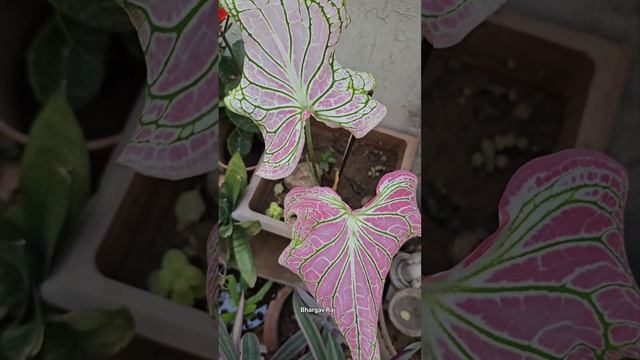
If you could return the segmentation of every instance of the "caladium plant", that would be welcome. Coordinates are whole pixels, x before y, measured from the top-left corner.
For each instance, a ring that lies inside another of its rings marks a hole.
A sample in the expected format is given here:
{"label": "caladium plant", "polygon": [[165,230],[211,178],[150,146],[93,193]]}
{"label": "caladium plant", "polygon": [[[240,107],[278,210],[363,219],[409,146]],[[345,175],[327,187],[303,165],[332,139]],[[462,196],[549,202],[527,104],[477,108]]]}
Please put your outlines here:
{"label": "caladium plant", "polygon": [[332,189],[320,187],[291,189],[285,199],[285,220],[292,228],[292,242],[280,256],[279,263],[300,276],[321,307],[330,309],[340,331],[344,334],[354,359],[380,359],[377,335],[377,324],[383,290],[384,282],[394,256],[406,240],[421,235],[421,216],[416,203],[417,176],[409,172],[400,170],[384,175],[377,186],[377,195],[359,210],[351,210]]}
{"label": "caladium plant", "polygon": [[471,31],[499,8],[506,0],[422,0],[422,26],[423,34],[435,48],[444,48],[452,46],[458,43],[468,35]]}
{"label": "caladium plant", "polygon": [[499,228],[465,259],[451,270],[427,277],[423,283],[423,347],[429,359],[615,359],[640,357],[640,292],[631,272],[624,249],[623,234],[623,215],[627,189],[627,178],[623,168],[605,156],[586,151],[568,150],[532,161],[517,172],[509,183],[499,205]]}
{"label": "caladium plant", "polygon": [[311,1],[292,0],[284,1],[222,0],[221,4],[235,21],[240,24],[246,53],[240,85],[231,91],[224,99],[225,106],[230,110],[253,120],[261,131],[265,142],[265,151],[257,175],[269,179],[279,179],[290,175],[295,169],[301,157],[305,142],[304,126],[310,136],[309,118],[313,117],[332,127],[340,127],[349,131],[357,138],[363,137],[379,123],[386,114],[386,108],[368,95],[376,85],[372,74],[345,69],[336,62],[334,52],[341,34],[349,22],[345,0]]}
{"label": "caladium plant", "polygon": [[116,0],[127,12],[137,32],[147,62],[147,101],[141,117],[139,127],[129,144],[125,148],[118,161],[145,175],[171,179],[179,179],[193,176],[214,170],[217,165],[218,78],[216,62],[218,30],[216,1],[206,0],[167,1],[139,0]]}

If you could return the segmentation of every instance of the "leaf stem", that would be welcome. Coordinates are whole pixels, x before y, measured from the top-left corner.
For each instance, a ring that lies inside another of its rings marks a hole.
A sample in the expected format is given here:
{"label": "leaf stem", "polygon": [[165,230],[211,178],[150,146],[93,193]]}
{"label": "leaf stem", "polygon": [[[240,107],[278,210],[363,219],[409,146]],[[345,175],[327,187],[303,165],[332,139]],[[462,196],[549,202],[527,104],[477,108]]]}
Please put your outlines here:
{"label": "leaf stem", "polygon": [[317,164],[316,159],[314,154],[314,150],[311,131],[311,118],[309,118],[305,120],[305,124],[306,142],[307,148],[307,159],[312,169],[313,175],[319,187],[321,185],[320,181],[320,177],[318,176],[317,169]]}
{"label": "leaf stem", "polygon": [[229,28],[228,26],[229,22],[229,18],[227,18],[225,22],[224,28],[225,30],[221,33],[221,37],[224,43],[230,54],[232,60],[236,67],[239,71],[242,71],[242,67],[234,53],[232,48],[226,37],[226,33]]}

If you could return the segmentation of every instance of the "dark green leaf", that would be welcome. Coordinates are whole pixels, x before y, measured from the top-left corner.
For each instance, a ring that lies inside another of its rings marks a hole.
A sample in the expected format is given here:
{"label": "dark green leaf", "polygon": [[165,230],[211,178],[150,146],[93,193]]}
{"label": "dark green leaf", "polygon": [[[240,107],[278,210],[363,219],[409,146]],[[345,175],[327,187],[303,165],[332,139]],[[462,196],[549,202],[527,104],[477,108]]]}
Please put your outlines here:
{"label": "dark green leaf", "polygon": [[227,194],[231,201],[231,209],[235,209],[235,206],[239,198],[242,194],[247,185],[247,173],[246,168],[241,156],[237,153],[235,153],[229,162],[225,177],[224,187],[226,188]]}
{"label": "dark green leaf", "polygon": [[271,360],[294,360],[299,358],[298,355],[307,345],[306,340],[302,331],[298,331],[283,344],[276,352],[273,356]]}
{"label": "dark green leaf", "polygon": [[27,303],[27,297],[29,293],[29,281],[27,260],[24,251],[24,242],[19,242],[15,241],[12,235],[3,230],[0,234],[0,321],[18,305]]}
{"label": "dark green leaf", "polygon": [[254,333],[247,333],[242,337],[241,344],[241,359],[246,360],[256,360],[260,358],[260,346],[258,338]]}
{"label": "dark green leaf", "polygon": [[245,132],[236,128],[231,133],[227,139],[227,151],[231,154],[239,153],[242,158],[246,157],[250,152],[252,148],[253,144],[253,134]]}
{"label": "dark green leaf", "polygon": [[237,225],[243,228],[248,236],[254,236],[260,232],[261,230],[261,226],[260,222],[255,220],[253,221],[248,220],[246,221],[242,221],[237,223]]}
{"label": "dark green leaf", "polygon": [[134,30],[125,11],[113,0],[48,0],[51,4],[64,14],[88,25],[94,27],[111,31],[125,32]]}
{"label": "dark green leaf", "polygon": [[85,355],[80,336],[68,326],[64,324],[53,322],[48,322],[45,326],[45,336],[43,347],[39,354],[39,358],[45,360],[83,360],[87,358],[87,353]]}
{"label": "dark green leaf", "polygon": [[32,44],[28,53],[29,75],[31,84],[35,94],[41,103],[44,103],[60,88],[61,84],[65,84],[68,101],[75,110],[86,104],[98,94],[104,78],[106,45],[108,41],[108,36],[106,32],[89,27],[69,19],[53,19],[42,28]]}
{"label": "dark green leaf", "polygon": [[238,285],[236,279],[234,275],[231,275],[227,277],[228,285],[228,290],[233,303],[236,306],[238,306],[240,301],[240,295],[238,291]]}
{"label": "dark green leaf", "polygon": [[227,116],[234,125],[239,129],[247,133],[260,134],[260,130],[254,122],[247,117],[234,113],[225,109]]}
{"label": "dark green leaf", "polygon": [[111,310],[106,309],[92,308],[77,311],[65,314],[54,319],[55,322],[66,325],[77,333],[82,339],[82,345],[86,353],[97,355],[112,355],[116,353],[126,346],[134,336],[135,325],[135,321],[132,314],[125,308],[119,308]]}
{"label": "dark green leaf", "polygon": [[345,360],[344,354],[342,350],[329,331],[325,331],[324,334],[325,342],[328,353],[330,359],[341,360]]}
{"label": "dark green leaf", "polygon": [[33,285],[30,290],[28,315],[18,323],[12,325],[1,334],[0,358],[6,360],[25,360],[30,358],[38,353],[42,347],[44,334],[44,327],[40,302],[39,295]]}
{"label": "dark green leaf", "polygon": [[53,95],[34,123],[23,158],[22,197],[23,201],[23,217],[28,223],[28,240],[27,247],[33,250],[41,270],[37,272],[37,281],[41,281],[48,270],[59,238],[63,232],[68,232],[78,219],[80,214],[90,195],[90,174],[89,159],[83,135],[65,98],[64,92],[60,90]]}
{"label": "dark green leaf", "polygon": [[421,346],[420,342],[416,342],[409,345],[402,351],[392,358],[392,360],[408,360],[416,353],[420,350]]}
{"label": "dark green leaf", "polygon": [[314,359],[328,359],[326,348],[320,333],[313,320],[309,317],[308,313],[302,312],[300,311],[303,304],[297,292],[294,292],[293,297],[293,310],[297,321],[301,329],[304,334]]}
{"label": "dark green leaf", "polygon": [[217,321],[218,325],[218,340],[219,350],[226,360],[239,360],[239,354],[230,337],[225,324],[221,321]]}
{"label": "dark green leaf", "polygon": [[245,54],[242,40],[238,40],[231,46],[232,48],[233,54],[237,63],[234,60],[229,54],[227,49],[221,58],[220,65],[220,75],[219,77],[222,84],[223,93],[226,93],[240,84],[241,74]]}
{"label": "dark green leaf", "polygon": [[234,258],[242,279],[251,287],[255,286],[257,276],[254,258],[244,229],[235,225],[232,236],[232,243]]}
{"label": "dark green leaf", "polygon": [[267,293],[270,289],[274,283],[271,281],[266,282],[261,289],[247,300],[247,304],[257,304],[262,301]]}

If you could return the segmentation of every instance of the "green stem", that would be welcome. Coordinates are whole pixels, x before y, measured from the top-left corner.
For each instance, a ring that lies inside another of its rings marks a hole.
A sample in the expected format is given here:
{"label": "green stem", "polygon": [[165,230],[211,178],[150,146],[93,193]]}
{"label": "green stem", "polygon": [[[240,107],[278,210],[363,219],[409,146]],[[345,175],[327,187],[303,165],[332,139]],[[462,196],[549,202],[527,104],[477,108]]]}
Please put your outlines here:
{"label": "green stem", "polygon": [[221,35],[221,36],[226,48],[228,49],[232,60],[238,70],[242,71],[242,68],[234,53],[232,48],[226,37],[226,33],[228,29],[228,23],[229,19],[228,17],[225,23],[224,28],[225,29]]}
{"label": "green stem", "polygon": [[318,176],[317,169],[317,164],[316,159],[314,154],[314,150],[311,131],[311,117],[305,120],[306,145],[307,143],[307,157],[311,167],[313,175],[319,187],[321,185],[320,181],[320,177]]}

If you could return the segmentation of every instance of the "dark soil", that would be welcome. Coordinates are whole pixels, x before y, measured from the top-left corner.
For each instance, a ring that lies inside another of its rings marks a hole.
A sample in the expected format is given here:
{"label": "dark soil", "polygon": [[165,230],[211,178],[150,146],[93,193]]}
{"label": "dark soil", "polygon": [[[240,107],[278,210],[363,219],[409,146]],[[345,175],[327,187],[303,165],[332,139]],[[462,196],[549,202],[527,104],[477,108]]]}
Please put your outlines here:
{"label": "dark soil", "polygon": [[[448,269],[459,260],[452,252],[468,252],[480,241],[495,230],[498,222],[497,205],[508,181],[517,169],[530,160],[556,150],[563,126],[566,102],[565,94],[548,91],[534,83],[517,80],[527,76],[508,76],[518,72],[517,64],[506,60],[500,72],[493,72],[489,69],[471,65],[473,59],[453,58],[448,50],[435,50],[431,54],[423,75],[422,108],[424,119],[423,165],[424,183],[424,234],[423,273],[430,274]],[[496,152],[508,158],[508,164],[490,169],[472,164],[473,153],[482,153],[482,141],[494,142],[496,135],[500,137],[509,134],[518,139],[526,139],[527,146],[507,148]],[[463,240],[469,244],[455,243]]]}
{"label": "dark soil", "polygon": [[[337,192],[345,203],[355,210],[360,208],[371,198],[375,195],[377,184],[382,176],[397,169],[399,154],[389,149],[378,141],[369,140],[365,138],[356,140],[351,150],[341,177]],[[349,140],[349,134],[345,131],[327,131],[321,126],[313,126],[312,131],[315,157],[319,160],[324,152],[331,151],[336,160],[329,170],[322,173],[321,178],[322,186],[333,187],[335,173],[338,169]],[[280,195],[271,194],[270,200],[256,210],[264,213],[270,202],[275,201],[281,205],[287,190],[285,188],[285,193]]]}

